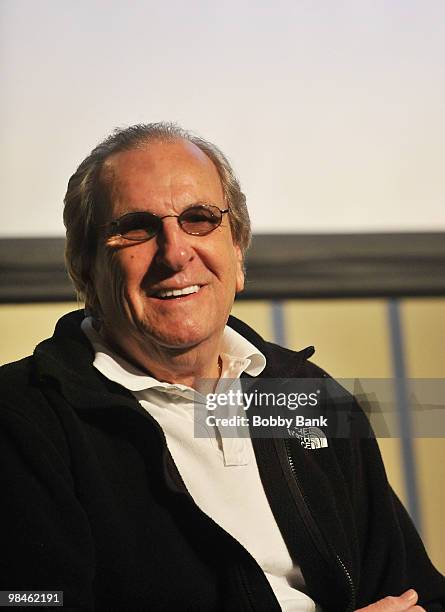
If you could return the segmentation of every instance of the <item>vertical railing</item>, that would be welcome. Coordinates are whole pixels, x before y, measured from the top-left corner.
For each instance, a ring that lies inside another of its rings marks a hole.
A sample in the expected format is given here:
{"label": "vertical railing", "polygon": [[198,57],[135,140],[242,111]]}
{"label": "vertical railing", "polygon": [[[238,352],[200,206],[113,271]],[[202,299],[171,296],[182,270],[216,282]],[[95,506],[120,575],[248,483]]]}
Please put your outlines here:
{"label": "vertical railing", "polygon": [[287,342],[285,326],[284,313],[284,306],[282,300],[271,300],[272,326],[274,338],[274,342],[282,346],[287,346]]}
{"label": "vertical railing", "polygon": [[412,426],[407,381],[402,323],[400,313],[400,301],[391,297],[388,301],[388,317],[395,389],[396,407],[398,419],[403,469],[407,500],[407,509],[418,530],[421,531],[421,514],[418,493],[415,457],[413,443],[413,430]]}

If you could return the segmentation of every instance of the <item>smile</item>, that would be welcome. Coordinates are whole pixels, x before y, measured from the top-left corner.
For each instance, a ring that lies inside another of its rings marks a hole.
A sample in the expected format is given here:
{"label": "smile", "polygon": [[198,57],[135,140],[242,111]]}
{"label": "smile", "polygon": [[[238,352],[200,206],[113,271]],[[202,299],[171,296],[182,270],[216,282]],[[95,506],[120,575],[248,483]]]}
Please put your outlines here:
{"label": "smile", "polygon": [[179,289],[166,289],[157,291],[153,293],[153,296],[159,298],[163,299],[174,298],[191,294],[196,293],[202,288],[198,285],[192,285]]}

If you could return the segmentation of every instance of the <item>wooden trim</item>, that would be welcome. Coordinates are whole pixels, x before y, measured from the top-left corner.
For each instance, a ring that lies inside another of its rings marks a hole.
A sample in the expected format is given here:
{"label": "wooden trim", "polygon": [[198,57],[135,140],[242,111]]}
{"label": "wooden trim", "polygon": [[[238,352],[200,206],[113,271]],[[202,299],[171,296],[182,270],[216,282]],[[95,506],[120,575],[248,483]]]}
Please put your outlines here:
{"label": "wooden trim", "polygon": [[[246,262],[247,274],[246,289],[238,299],[299,299],[322,298],[445,296],[445,233],[378,233],[374,234],[329,234],[255,235]],[[0,238],[0,303],[48,302],[76,300],[75,294],[65,270],[63,260],[64,238]]]}

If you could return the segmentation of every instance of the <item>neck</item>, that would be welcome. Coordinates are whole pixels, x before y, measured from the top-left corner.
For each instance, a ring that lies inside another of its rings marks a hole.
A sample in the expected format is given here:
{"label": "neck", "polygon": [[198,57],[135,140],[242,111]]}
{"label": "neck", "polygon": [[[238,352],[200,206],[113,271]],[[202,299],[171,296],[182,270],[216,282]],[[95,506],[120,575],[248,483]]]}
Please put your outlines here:
{"label": "neck", "polygon": [[215,385],[221,374],[222,364],[220,356],[222,337],[217,342],[208,340],[195,346],[184,348],[177,348],[156,346],[143,340],[129,337],[117,338],[108,333],[106,329],[102,329],[101,334],[109,345],[119,354],[135,366],[162,382],[173,384],[181,384],[196,389],[201,389],[200,379],[215,379]]}

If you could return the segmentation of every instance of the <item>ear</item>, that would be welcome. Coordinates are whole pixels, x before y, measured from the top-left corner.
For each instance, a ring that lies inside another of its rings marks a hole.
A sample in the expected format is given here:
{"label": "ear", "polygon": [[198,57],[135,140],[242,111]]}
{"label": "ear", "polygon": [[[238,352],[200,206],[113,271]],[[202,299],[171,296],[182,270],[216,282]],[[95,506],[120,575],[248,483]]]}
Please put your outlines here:
{"label": "ear", "polygon": [[236,293],[241,292],[244,288],[244,281],[245,277],[244,272],[244,262],[241,250],[239,246],[235,244],[236,266]]}

